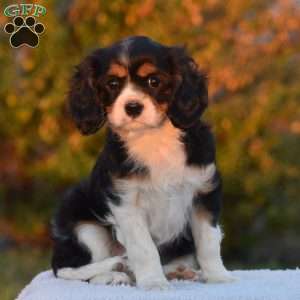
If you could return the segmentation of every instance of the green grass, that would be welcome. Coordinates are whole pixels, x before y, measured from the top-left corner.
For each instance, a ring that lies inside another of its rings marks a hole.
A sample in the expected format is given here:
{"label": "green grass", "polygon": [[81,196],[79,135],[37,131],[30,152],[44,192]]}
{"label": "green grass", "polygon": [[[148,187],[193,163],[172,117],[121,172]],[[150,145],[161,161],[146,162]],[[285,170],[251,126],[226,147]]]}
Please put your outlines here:
{"label": "green grass", "polygon": [[29,283],[34,276],[38,273],[44,270],[49,269],[50,255],[50,251],[37,249],[27,248],[20,248],[16,249],[10,250],[0,252],[0,300],[11,300],[15,299],[24,286]]}

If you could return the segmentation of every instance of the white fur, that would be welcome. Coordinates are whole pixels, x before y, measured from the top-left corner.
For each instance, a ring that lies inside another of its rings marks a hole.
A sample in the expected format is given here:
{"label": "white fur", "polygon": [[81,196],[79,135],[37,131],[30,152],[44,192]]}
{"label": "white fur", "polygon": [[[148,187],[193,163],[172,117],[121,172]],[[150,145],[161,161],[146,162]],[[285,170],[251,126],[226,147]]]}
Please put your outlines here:
{"label": "white fur", "polygon": [[129,48],[131,44],[133,41],[133,39],[129,37],[122,41],[122,50],[119,57],[120,63],[121,61],[124,66],[128,66],[129,64]]}
{"label": "white fur", "polygon": [[[123,89],[113,104],[111,112],[108,113],[108,120],[112,126],[118,130],[124,131],[128,131],[135,130],[147,127],[154,127],[158,125],[163,117],[162,112],[158,111],[149,95],[146,94],[136,88],[133,84],[129,82]],[[144,106],[142,113],[138,117],[134,119],[127,115],[125,110],[125,106],[129,101],[134,101],[139,103]]]}
{"label": "white fur", "polygon": [[222,238],[222,233],[219,226],[215,227],[212,226],[209,221],[206,217],[193,214],[192,219],[192,230],[195,243],[197,251],[197,259],[202,271],[201,276],[203,281],[211,283],[214,282],[226,282],[235,280],[225,268],[222,261],[221,254],[220,245]]}
{"label": "white fur", "polygon": [[117,224],[117,237],[124,245],[126,249],[129,261],[129,265],[135,274],[137,285],[147,289],[157,288],[161,289],[167,286],[168,283],[163,273],[162,266],[161,267],[158,251],[151,238],[145,218],[140,208],[135,205],[134,202],[137,198],[137,191],[130,190],[124,198],[128,197],[121,206],[117,206],[111,205],[111,209],[116,220]]}
{"label": "white fur", "polygon": [[107,230],[102,226],[91,223],[81,223],[75,227],[75,233],[77,237],[79,242],[84,244],[88,248],[91,253],[92,258],[92,262],[100,261],[110,256],[110,247],[111,239],[109,234]]}

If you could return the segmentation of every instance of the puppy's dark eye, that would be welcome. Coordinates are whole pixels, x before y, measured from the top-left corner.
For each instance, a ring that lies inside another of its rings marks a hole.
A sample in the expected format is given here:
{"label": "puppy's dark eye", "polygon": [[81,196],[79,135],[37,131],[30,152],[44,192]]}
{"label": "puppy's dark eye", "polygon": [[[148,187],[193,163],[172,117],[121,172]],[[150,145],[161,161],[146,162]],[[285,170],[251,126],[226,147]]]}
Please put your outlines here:
{"label": "puppy's dark eye", "polygon": [[153,76],[149,76],[148,79],[148,83],[149,87],[154,88],[155,88],[159,87],[160,83],[160,79],[156,76],[152,75]]}
{"label": "puppy's dark eye", "polygon": [[116,78],[113,78],[111,79],[106,83],[107,87],[111,90],[118,90],[120,86],[120,80]]}

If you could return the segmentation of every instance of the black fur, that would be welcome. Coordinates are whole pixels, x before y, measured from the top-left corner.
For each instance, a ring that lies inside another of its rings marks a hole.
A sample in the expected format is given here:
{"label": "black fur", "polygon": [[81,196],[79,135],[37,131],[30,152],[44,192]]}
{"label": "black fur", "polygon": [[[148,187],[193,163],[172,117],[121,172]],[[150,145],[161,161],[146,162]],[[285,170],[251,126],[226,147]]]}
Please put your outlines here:
{"label": "black fur", "polygon": [[172,104],[169,108],[168,115],[170,119],[176,127],[183,128],[189,128],[198,122],[199,118],[207,106],[208,101],[207,80],[206,75],[200,71],[197,65],[193,59],[187,55],[185,49],[181,47],[175,47],[170,49],[171,56],[174,64],[176,66],[175,70],[177,81],[177,89]]}
{"label": "black fur", "polygon": [[99,50],[92,55],[87,57],[77,68],[71,81],[71,88],[69,94],[69,107],[73,118],[77,126],[83,134],[90,134],[94,133],[104,124],[105,118],[105,114],[102,103],[100,100],[100,96],[97,90],[96,84],[97,72],[101,68],[102,64],[98,61],[102,54],[102,50]]}
{"label": "black fur", "polygon": [[188,255],[195,253],[195,247],[190,226],[186,226],[186,227],[182,234],[173,241],[170,242],[162,245],[158,248],[161,260],[162,265],[168,264],[169,263],[176,258]]}
{"label": "black fur", "polygon": [[73,230],[77,222],[82,221],[93,220],[94,218],[89,209],[88,200],[88,182],[82,182],[81,184],[71,189],[65,194],[55,215],[52,224],[52,237],[54,241],[54,245],[52,261],[52,267],[56,275],[58,269],[64,267],[77,267],[86,264],[91,260],[91,256],[88,250],[83,245],[79,244]]}
{"label": "black fur", "polygon": [[[160,105],[167,104],[166,118],[169,118],[176,128],[180,128],[183,132],[182,142],[184,146],[188,165],[199,167],[214,163],[215,159],[215,149],[213,137],[208,126],[200,122],[200,117],[207,105],[207,86],[206,77],[199,69],[193,59],[188,56],[183,48],[163,46],[145,37],[133,37],[117,43],[110,47],[97,50],[89,56],[78,66],[71,82],[71,87],[69,95],[69,104],[71,112],[77,126],[83,134],[90,134],[95,132],[105,123],[109,109],[122,89],[110,91],[106,86],[107,78],[105,74],[109,67],[112,60],[118,60],[121,52],[126,49],[130,62],[129,74],[131,78],[139,87],[143,91],[151,96]],[[122,205],[122,200],[114,188],[113,178],[130,178],[130,176],[147,177],[149,171],[146,165],[128,158],[128,153],[123,140],[112,128],[108,128],[104,147],[90,176],[83,182],[69,191],[63,199],[52,223],[52,235],[54,242],[52,265],[55,274],[60,267],[75,267],[90,263],[91,255],[84,245],[79,244],[74,233],[74,228],[78,222],[87,221],[97,221],[105,227],[107,218],[111,213],[108,203],[112,202],[117,205]],[[179,256],[195,252],[195,246],[191,235],[191,231],[188,226],[185,233],[172,242],[160,246],[159,250],[162,262],[166,263]],[[217,225],[221,204],[221,181],[218,173],[214,177],[215,189],[207,194],[197,194],[194,198],[194,207],[204,207],[212,216],[213,225]],[[135,71],[141,63],[146,61],[158,65],[162,82],[161,86],[154,90],[146,86],[143,78],[139,78],[135,75]],[[112,230],[109,225],[106,230]]]}

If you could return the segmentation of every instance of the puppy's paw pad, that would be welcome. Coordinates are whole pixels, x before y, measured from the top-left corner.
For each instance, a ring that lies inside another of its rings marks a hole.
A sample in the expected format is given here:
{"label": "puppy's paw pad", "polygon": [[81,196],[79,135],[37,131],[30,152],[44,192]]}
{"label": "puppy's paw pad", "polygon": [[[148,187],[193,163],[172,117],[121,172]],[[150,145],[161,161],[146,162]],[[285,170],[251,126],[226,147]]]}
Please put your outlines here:
{"label": "puppy's paw pad", "polygon": [[111,264],[113,272],[114,271],[118,271],[120,272],[125,270],[126,268],[127,270],[127,262],[125,258],[121,256],[115,256],[108,259],[110,264]]}
{"label": "puppy's paw pad", "polygon": [[170,280],[177,279],[182,280],[199,281],[200,279],[200,272],[187,267],[179,266],[174,272],[170,272],[166,274],[167,278]]}

